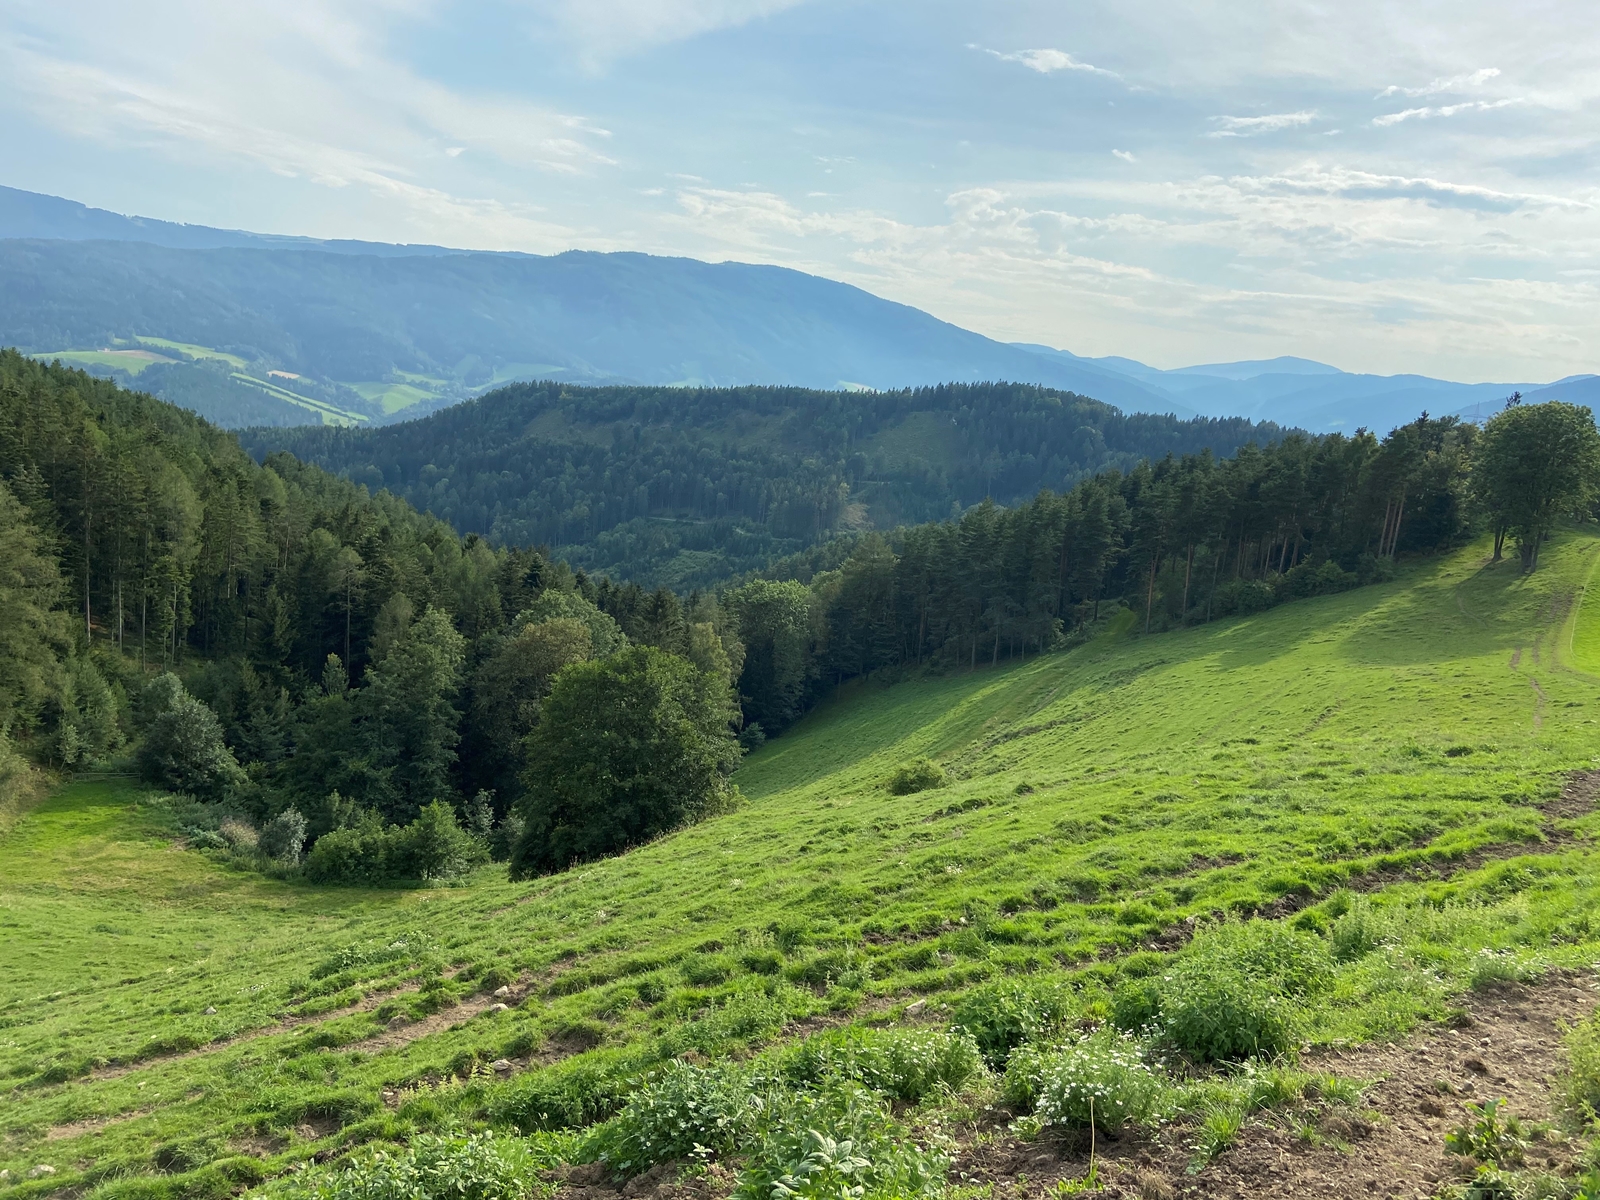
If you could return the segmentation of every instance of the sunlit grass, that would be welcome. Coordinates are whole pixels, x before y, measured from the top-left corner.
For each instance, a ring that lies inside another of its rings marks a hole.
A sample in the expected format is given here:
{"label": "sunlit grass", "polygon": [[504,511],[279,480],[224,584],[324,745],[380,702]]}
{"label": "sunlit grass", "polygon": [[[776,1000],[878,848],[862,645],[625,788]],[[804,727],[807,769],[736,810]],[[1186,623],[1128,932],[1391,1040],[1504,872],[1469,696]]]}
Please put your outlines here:
{"label": "sunlit grass", "polygon": [[[1366,955],[1348,964],[1305,1032],[1313,1041],[1395,1035],[1469,984],[1483,948],[1516,962],[1594,962],[1595,859],[1584,839],[1545,854],[1552,825],[1536,807],[1600,752],[1600,682],[1571,668],[1572,606],[1600,543],[1572,533],[1551,544],[1538,574],[1524,579],[1510,562],[1486,568],[1484,546],[1411,566],[1398,581],[1188,631],[1140,638],[1126,620],[1086,647],[998,669],[852,687],[748,760],[737,779],[748,800],[741,810],[608,861],[517,886],[487,868],[465,888],[410,892],[326,890],[266,878],[177,845],[157,806],[128,780],[87,780],[60,791],[0,843],[0,1164],[18,1176],[40,1161],[59,1168],[54,1185],[92,1185],[115,1171],[153,1172],[158,1147],[197,1139],[262,1148],[273,1171],[331,1139],[385,1137],[491,1113],[504,1085],[471,1065],[534,1053],[649,1054],[732,1001],[721,1037],[761,1040],[802,1012],[865,1016],[927,994],[940,1001],[997,975],[1058,971],[1110,982],[1119,957],[1183,918],[1313,902],[1378,869],[1436,875],[1386,890]],[[465,997],[491,968],[519,975],[532,987],[527,1003],[393,1046],[362,1045],[394,1016]],[[945,787],[897,798],[884,785],[900,765],[924,755],[949,772]],[[736,1009],[759,997],[766,1017],[734,1033]],[[107,1117],[116,1122],[47,1140],[50,1128]],[[388,1006],[345,1012],[360,996],[393,991]],[[1464,857],[1483,850],[1495,861],[1455,879]],[[379,1100],[384,1087],[418,1097],[393,1112]],[[309,1112],[341,1121],[298,1134]],[[314,1019],[290,1030],[278,1023],[296,1011]]]}

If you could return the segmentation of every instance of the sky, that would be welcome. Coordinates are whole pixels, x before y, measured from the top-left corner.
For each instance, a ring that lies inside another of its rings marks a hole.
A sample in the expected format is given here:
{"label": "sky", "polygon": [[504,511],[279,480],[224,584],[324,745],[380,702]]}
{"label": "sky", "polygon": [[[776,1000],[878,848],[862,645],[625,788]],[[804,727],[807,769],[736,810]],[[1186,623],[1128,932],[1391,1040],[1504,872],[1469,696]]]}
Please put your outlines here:
{"label": "sky", "polygon": [[1381,374],[1413,372],[1467,381],[1543,381],[1600,369],[1600,32],[1591,0],[1252,0],[968,0],[440,0],[6,0],[0,7],[0,182],[126,213],[265,232],[551,253],[578,247],[781,264],[848,282],[1001,340],[1043,343],[1084,355],[1125,355],[1160,367],[1291,354]]}

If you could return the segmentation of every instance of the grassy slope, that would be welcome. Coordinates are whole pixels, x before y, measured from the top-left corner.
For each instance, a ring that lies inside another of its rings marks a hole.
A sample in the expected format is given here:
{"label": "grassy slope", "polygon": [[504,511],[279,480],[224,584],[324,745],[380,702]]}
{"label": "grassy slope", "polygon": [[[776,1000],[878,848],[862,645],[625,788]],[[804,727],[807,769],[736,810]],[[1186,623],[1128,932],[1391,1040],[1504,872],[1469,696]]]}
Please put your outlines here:
{"label": "grassy slope", "polygon": [[[1253,618],[1149,638],[1114,633],[1075,651],[997,670],[850,691],[748,761],[738,778],[750,801],[741,811],[610,861],[530,884],[510,885],[488,870],[470,888],[409,894],[325,891],[264,879],[170,846],[130,784],[81,781],[33,813],[0,846],[0,1088],[0,1167],[58,1166],[54,1185],[149,1167],[152,1147],[184,1138],[242,1139],[249,1130],[288,1134],[275,1164],[312,1152],[322,1133],[290,1134],[307,1112],[341,1112],[349,1136],[394,1135],[406,1124],[376,1107],[377,1089],[433,1076],[472,1054],[493,1058],[603,1029],[611,1045],[643,1044],[718,999],[765,985],[738,965],[737,952],[771,945],[770,925],[802,930],[810,941],[787,955],[789,974],[815,987],[778,991],[791,1010],[874,1007],[873,999],[958,988],[1005,971],[1059,969],[1137,945],[1185,914],[1265,907],[1287,892],[1329,889],[1376,866],[1431,863],[1448,876],[1454,859],[1486,846],[1507,857],[1457,881],[1399,885],[1397,892],[1498,902],[1473,929],[1474,945],[1542,947],[1559,958],[1592,962],[1593,859],[1584,840],[1548,848],[1537,808],[1597,752],[1600,679],[1573,669],[1567,648],[1600,643],[1598,606],[1573,611],[1600,542],[1574,533],[1552,543],[1538,575],[1522,580],[1509,563],[1484,570],[1481,548],[1414,567],[1396,583],[1280,608]],[[281,1013],[317,1014],[376,990],[419,981],[440,963],[509,966],[535,984],[529,1003],[395,1046],[356,1042],[379,1033],[389,1012],[338,1014],[279,1031]],[[938,757],[958,778],[946,788],[903,799],[887,796],[881,782],[898,763],[919,753]],[[385,946],[406,936],[400,956],[310,981],[311,968],[344,946]],[[132,1069],[54,1082],[95,1062],[136,1062]],[[1360,1034],[1384,1018],[1367,1015],[1321,1034]],[[61,1125],[119,1116],[103,1128]],[[151,1053],[203,1044],[187,1057]]]}

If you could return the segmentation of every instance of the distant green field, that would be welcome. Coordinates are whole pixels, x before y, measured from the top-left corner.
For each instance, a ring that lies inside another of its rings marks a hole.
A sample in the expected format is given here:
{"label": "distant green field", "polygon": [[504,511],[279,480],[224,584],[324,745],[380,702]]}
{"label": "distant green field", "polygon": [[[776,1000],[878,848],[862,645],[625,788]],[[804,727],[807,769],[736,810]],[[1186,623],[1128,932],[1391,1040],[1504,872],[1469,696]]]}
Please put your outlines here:
{"label": "distant green field", "polygon": [[[944,1001],[1001,975],[1060,975],[1091,991],[1115,977],[1121,957],[1190,915],[1291,911],[1354,883],[1391,880],[1379,900],[1433,914],[1424,940],[1341,968],[1332,998],[1309,1018],[1308,1041],[1396,1036],[1465,986],[1487,948],[1524,963],[1594,964],[1599,818],[1580,810],[1544,811],[1567,777],[1600,756],[1600,678],[1576,667],[1592,617],[1574,604],[1600,556],[1593,534],[1564,533],[1531,578],[1475,548],[1408,567],[1397,581],[1182,632],[1140,638],[1126,618],[1089,645],[1000,669],[851,688],[746,761],[736,780],[749,800],[737,811],[604,862],[520,885],[487,867],[465,888],[410,892],[324,890],[266,879],[174,841],[153,801],[128,781],[90,779],[63,789],[0,842],[0,1096],[0,1166],[20,1173],[43,1162],[59,1173],[0,1195],[129,1187],[126,1177],[161,1180],[162,1196],[208,1196],[205,1162],[254,1155],[267,1175],[346,1144],[489,1120],[528,1078],[701,1044],[720,1054],[794,1035],[802,1018],[894,1020],[918,996]],[[933,791],[895,798],[884,784],[898,765],[927,754],[953,778]],[[496,967],[523,980],[527,1000],[496,1014],[472,981]],[[481,1064],[512,1059],[519,1077],[505,1083]],[[768,1013],[730,1033],[731,1013]]]}
{"label": "distant green field", "polygon": [[296,393],[281,385],[268,382],[241,372],[235,372],[231,378],[244,384],[258,388],[280,399],[304,408],[320,417],[323,424],[349,426],[365,423],[369,418],[362,414],[353,413],[323,401]]}
{"label": "distant green field", "polygon": [[132,349],[103,349],[99,350],[69,350],[35,354],[35,357],[47,362],[58,359],[68,366],[88,367],[95,366],[122,370],[136,376],[152,363],[171,362],[176,360],[148,351]]}
{"label": "distant green field", "polygon": [[386,415],[397,412],[423,401],[434,399],[434,393],[409,383],[399,384],[376,382],[365,382],[347,385],[367,399],[380,402]]}
{"label": "distant green field", "polygon": [[238,369],[243,369],[248,365],[245,359],[233,354],[194,344],[184,343],[153,337],[140,337],[138,341],[144,344],[168,348],[180,351],[194,358],[207,358],[220,360],[228,363]]}

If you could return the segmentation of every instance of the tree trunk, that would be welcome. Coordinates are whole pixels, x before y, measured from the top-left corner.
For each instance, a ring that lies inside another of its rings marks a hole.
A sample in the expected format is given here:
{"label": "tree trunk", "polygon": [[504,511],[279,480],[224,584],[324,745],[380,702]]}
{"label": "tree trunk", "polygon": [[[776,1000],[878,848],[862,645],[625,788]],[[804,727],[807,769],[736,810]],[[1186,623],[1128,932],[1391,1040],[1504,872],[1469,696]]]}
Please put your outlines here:
{"label": "tree trunk", "polygon": [[1147,594],[1147,611],[1144,632],[1148,634],[1150,625],[1153,602],[1153,593],[1157,564],[1157,560],[1153,557],[1151,561]]}
{"label": "tree trunk", "polygon": [[1183,598],[1183,613],[1181,622],[1185,627],[1187,624],[1187,614],[1189,610],[1189,599],[1194,545],[1192,541],[1187,548]]}
{"label": "tree trunk", "polygon": [[85,518],[85,587],[84,606],[86,641],[92,645],[92,628],[90,590],[91,581],[92,509],[88,509]]}
{"label": "tree trunk", "polygon": [[1496,563],[1502,561],[1505,536],[1505,528],[1496,526],[1494,533],[1494,545],[1493,556],[1491,562]]}

